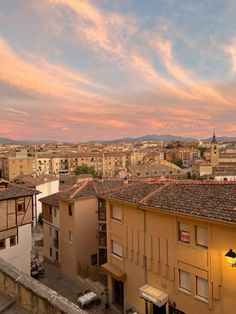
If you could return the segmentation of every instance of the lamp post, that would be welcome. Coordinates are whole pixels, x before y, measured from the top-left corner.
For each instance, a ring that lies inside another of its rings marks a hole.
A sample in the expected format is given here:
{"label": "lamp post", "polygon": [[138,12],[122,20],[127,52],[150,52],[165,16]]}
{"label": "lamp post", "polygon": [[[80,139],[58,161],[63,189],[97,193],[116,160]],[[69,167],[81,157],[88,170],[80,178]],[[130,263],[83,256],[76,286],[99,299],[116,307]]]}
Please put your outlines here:
{"label": "lamp post", "polygon": [[236,267],[236,254],[231,248],[225,255],[227,262],[231,267]]}

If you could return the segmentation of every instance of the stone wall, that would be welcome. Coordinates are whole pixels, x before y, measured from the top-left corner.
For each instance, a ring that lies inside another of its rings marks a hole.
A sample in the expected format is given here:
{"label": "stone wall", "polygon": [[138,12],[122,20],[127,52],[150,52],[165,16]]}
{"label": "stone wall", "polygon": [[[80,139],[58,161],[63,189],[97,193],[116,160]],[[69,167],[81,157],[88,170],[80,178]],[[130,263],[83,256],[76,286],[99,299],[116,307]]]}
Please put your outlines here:
{"label": "stone wall", "polygon": [[10,264],[6,262],[0,258],[0,291],[6,295],[14,298],[19,306],[28,310],[32,313],[39,314],[63,314],[61,313],[74,314],[78,313],[82,314],[86,314],[87,312],[82,310],[74,304],[67,299],[61,296],[53,290],[40,283],[26,274],[18,270]]}

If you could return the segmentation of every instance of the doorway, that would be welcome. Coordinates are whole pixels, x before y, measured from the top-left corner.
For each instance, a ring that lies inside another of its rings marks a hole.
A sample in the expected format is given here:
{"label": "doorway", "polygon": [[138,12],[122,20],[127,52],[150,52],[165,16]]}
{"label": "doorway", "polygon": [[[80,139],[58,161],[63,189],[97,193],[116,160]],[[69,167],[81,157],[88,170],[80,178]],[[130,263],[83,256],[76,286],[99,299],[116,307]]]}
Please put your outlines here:
{"label": "doorway", "polygon": [[113,280],[113,293],[114,291],[113,297],[113,301],[114,305],[122,309],[123,309],[124,299],[124,290],[123,283],[122,281],[118,281],[114,279]]}

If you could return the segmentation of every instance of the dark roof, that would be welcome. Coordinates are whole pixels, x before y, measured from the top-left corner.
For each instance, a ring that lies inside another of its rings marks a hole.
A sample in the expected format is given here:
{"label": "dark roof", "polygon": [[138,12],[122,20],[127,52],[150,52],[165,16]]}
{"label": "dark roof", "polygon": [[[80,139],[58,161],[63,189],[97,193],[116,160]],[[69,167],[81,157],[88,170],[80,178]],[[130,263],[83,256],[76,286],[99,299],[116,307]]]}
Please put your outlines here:
{"label": "dark roof", "polygon": [[214,131],[212,139],[212,143],[217,143],[216,136],[215,137],[215,133]]}
{"label": "dark roof", "polygon": [[194,181],[176,181],[174,182],[158,183],[144,183],[127,186],[126,188],[121,188],[109,193],[104,193],[104,197],[127,202],[140,206],[146,206],[163,211],[179,213],[196,216],[218,221],[223,221],[236,223],[236,182]]}
{"label": "dark roof", "polygon": [[20,186],[13,184],[11,184],[9,183],[6,188],[5,190],[0,191],[0,200],[4,200],[21,197],[32,196],[40,193],[39,191],[35,190],[34,190]]}
{"label": "dark roof", "polygon": [[61,192],[56,192],[58,193],[55,193],[45,197],[39,199],[39,201],[47,205],[54,207],[59,208],[59,201],[61,196]]}

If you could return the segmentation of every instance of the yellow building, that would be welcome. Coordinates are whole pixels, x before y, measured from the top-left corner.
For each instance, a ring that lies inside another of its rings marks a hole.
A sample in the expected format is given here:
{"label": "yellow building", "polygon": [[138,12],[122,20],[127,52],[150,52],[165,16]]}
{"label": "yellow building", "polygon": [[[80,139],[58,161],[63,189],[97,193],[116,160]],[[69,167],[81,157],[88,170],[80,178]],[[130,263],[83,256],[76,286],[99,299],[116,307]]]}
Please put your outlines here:
{"label": "yellow building", "polygon": [[2,160],[2,178],[3,178],[10,181],[16,177],[20,175],[31,175],[34,171],[34,160],[32,157],[22,156],[8,156],[10,157],[5,157],[1,158]]}
{"label": "yellow building", "polygon": [[231,248],[236,249],[236,183],[228,183],[179,181],[170,183],[139,183],[120,188],[102,196],[106,201],[107,255],[107,263],[103,264],[102,268],[108,275],[108,285],[110,293],[110,303],[124,313],[153,313],[203,314],[207,313],[224,314],[234,313],[236,306],[236,269],[227,264],[225,255]]}

